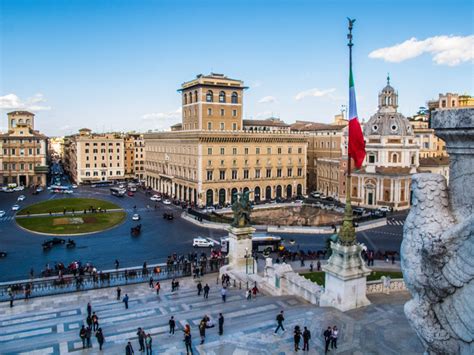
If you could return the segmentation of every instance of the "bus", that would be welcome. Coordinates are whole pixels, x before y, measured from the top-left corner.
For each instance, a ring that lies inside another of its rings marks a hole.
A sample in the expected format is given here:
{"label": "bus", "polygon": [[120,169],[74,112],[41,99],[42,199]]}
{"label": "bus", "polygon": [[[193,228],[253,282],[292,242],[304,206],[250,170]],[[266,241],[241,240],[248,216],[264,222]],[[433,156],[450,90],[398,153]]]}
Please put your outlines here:
{"label": "bus", "polygon": [[109,189],[111,190],[110,191],[113,196],[122,197],[125,195],[126,191],[127,190],[119,187],[113,187]]}
{"label": "bus", "polygon": [[[282,242],[282,238],[278,236],[270,235],[263,233],[256,233],[252,235],[252,250],[258,252],[268,251],[272,252],[279,251],[283,247]],[[226,253],[228,252],[229,244],[229,237],[221,237],[221,252]]]}
{"label": "bus", "polygon": [[91,187],[107,187],[113,185],[113,182],[111,181],[96,181],[98,182],[93,182],[91,183]]}

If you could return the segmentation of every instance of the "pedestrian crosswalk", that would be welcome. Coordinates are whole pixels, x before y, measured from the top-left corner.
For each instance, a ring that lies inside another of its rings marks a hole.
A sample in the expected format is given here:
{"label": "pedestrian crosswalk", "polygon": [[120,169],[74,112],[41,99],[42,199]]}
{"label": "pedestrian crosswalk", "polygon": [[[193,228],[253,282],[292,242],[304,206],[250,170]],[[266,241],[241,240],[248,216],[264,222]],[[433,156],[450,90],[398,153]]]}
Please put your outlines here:
{"label": "pedestrian crosswalk", "polygon": [[0,218],[0,223],[2,222],[6,222],[14,220],[16,218],[13,216],[5,216]]}
{"label": "pedestrian crosswalk", "polygon": [[404,225],[404,220],[393,220],[387,219],[387,225],[391,225],[402,226]]}

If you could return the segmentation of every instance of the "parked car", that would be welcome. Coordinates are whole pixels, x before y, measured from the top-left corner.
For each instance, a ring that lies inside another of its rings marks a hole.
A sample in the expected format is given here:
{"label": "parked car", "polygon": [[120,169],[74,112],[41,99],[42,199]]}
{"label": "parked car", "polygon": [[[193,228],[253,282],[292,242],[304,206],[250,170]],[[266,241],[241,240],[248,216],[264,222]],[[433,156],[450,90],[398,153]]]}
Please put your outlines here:
{"label": "parked car", "polygon": [[12,206],[12,211],[18,211],[20,208],[21,207],[17,204],[16,204]]}
{"label": "parked car", "polygon": [[72,188],[75,189],[79,188],[78,187],[76,184],[72,184]]}
{"label": "parked car", "polygon": [[193,239],[193,247],[202,247],[206,248],[210,247],[214,247],[214,242],[202,237],[198,237]]}
{"label": "parked car", "polygon": [[18,196],[17,200],[20,201],[26,200],[24,199],[26,198],[25,195],[21,195],[19,196]]}
{"label": "parked car", "polygon": [[206,212],[210,213],[215,212],[216,208],[213,206],[209,206],[207,207],[206,208]]}
{"label": "parked car", "polygon": [[35,191],[38,193],[42,192],[43,191],[43,187],[39,186],[40,187],[37,187]]}
{"label": "parked car", "polygon": [[130,191],[128,191],[127,194],[128,196],[133,197],[134,196],[134,192]]}
{"label": "parked car", "polygon": [[0,218],[6,215],[6,212],[4,210],[0,210]]}
{"label": "parked car", "polygon": [[161,201],[161,197],[160,197],[157,195],[152,195],[154,196],[150,197],[150,200],[153,201]]}
{"label": "parked car", "polygon": [[166,200],[163,200],[163,204],[168,205],[172,204],[170,203],[172,202],[168,199],[164,199]]}
{"label": "parked car", "polygon": [[387,206],[380,206],[377,210],[381,212],[385,212],[386,213],[391,211],[391,208]]}
{"label": "parked car", "polygon": [[315,198],[319,198],[321,197],[321,193],[314,191],[316,192],[312,192],[311,195],[310,193],[311,197]]}
{"label": "parked car", "polygon": [[140,220],[140,215],[139,214],[135,214],[132,216],[132,220],[136,221]]}
{"label": "parked car", "polygon": [[365,209],[360,207],[355,208],[353,210],[353,214],[361,216],[365,213]]}

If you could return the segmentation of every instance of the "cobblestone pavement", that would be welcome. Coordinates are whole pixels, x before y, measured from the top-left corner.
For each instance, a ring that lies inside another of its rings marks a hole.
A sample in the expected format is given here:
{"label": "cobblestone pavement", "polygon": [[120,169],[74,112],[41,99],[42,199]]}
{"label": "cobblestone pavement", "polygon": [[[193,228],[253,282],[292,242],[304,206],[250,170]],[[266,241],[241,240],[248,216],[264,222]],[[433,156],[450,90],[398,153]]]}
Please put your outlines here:
{"label": "cobblestone pavement", "polygon": [[[154,354],[185,354],[182,329],[187,322],[192,328],[194,354],[293,354],[292,331],[295,325],[307,326],[312,335],[309,354],[323,354],[322,330],[329,325],[337,325],[340,330],[338,349],[334,349],[330,354],[423,354],[423,348],[416,335],[409,326],[403,312],[403,306],[409,294],[402,292],[396,294],[371,296],[372,306],[344,313],[331,308],[319,308],[293,296],[273,297],[262,295],[249,301],[245,299],[243,289],[231,286],[225,303],[221,301],[220,290],[214,277],[208,276],[203,279],[203,284],[209,283],[211,290],[208,300],[196,295],[196,281],[190,278],[180,280],[180,291],[170,293],[170,282],[163,282],[159,297],[145,284],[122,287],[122,296],[127,292],[130,298],[130,307],[125,311],[123,303],[116,300],[116,294],[113,288],[48,297],[15,302],[13,309],[5,302],[0,304],[0,354],[123,354],[126,343],[130,339],[138,355],[137,327],[142,327],[153,336]],[[90,301],[97,314],[106,339],[104,350],[100,352],[94,336],[92,341],[93,348],[84,350],[78,335],[80,326],[84,323],[87,315],[86,304]],[[219,312],[223,313],[225,320],[223,336],[218,336],[216,328],[207,329],[205,344],[199,345],[198,322],[206,313],[216,322]],[[276,313],[285,310],[285,332],[274,335]],[[172,314],[176,318],[178,330],[174,336],[168,336],[168,320]]]}

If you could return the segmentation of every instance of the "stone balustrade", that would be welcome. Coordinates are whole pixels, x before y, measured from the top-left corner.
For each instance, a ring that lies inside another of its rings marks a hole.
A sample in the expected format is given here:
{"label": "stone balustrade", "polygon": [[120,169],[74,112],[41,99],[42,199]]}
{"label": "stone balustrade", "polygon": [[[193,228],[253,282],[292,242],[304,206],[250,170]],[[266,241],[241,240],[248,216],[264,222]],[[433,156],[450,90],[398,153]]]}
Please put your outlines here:
{"label": "stone balustrade", "polygon": [[[368,281],[367,284],[367,289],[366,294],[386,293],[398,291],[406,291],[407,289],[403,278],[399,278],[401,279],[391,279],[389,283],[384,285],[384,281],[382,279],[373,281]],[[386,287],[387,284],[390,286]]]}

